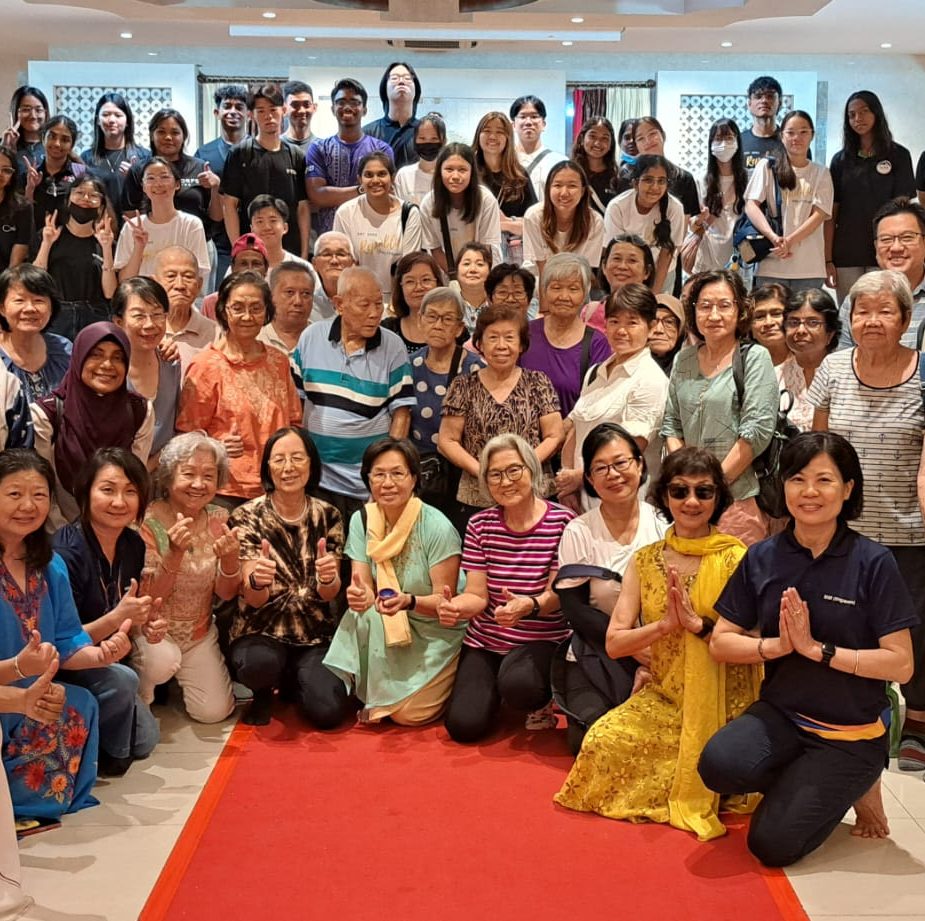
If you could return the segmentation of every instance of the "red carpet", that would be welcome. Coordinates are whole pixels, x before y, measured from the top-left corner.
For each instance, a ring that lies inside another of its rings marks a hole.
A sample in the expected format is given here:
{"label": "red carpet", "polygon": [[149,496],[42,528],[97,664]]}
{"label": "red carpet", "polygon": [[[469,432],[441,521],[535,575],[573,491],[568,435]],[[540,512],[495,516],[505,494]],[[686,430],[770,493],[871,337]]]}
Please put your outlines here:
{"label": "red carpet", "polygon": [[390,726],[354,728],[330,735],[306,730],[295,715],[284,718],[258,730],[237,726],[141,916],[142,921],[226,921],[268,919],[438,921],[545,921],[628,915],[639,921],[715,920],[794,921],[807,918],[782,872],[762,870],[746,851],[741,821],[726,837],[704,845],[682,831],[654,825],[635,825],[567,811],[550,802],[571,764],[562,732],[513,732],[474,748],[453,745],[441,725],[412,730]]}

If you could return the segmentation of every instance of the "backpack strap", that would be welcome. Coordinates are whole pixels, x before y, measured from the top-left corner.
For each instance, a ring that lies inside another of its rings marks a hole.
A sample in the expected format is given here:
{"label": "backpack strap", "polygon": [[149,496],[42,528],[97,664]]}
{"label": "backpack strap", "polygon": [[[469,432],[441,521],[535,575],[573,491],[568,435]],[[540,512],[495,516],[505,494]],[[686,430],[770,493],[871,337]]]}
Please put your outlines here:
{"label": "backpack strap", "polygon": [[448,224],[447,216],[445,213],[440,215],[440,221],[443,245],[443,250],[450,280],[456,280],[456,266]]}
{"label": "backpack strap", "polygon": [[737,346],[733,354],[732,363],[733,378],[740,409],[743,403],[745,388],[745,358],[751,346],[750,342],[742,341]]}
{"label": "backpack strap", "polygon": [[583,380],[587,374],[591,363],[591,347],[595,330],[592,327],[586,326],[582,340],[582,350],[580,368],[580,379]]}
{"label": "backpack strap", "polygon": [[447,381],[447,390],[449,390],[450,386],[458,375],[462,372],[463,362],[463,346],[457,345],[452,356]]}
{"label": "backpack strap", "polygon": [[534,159],[526,169],[526,173],[528,177],[532,177],[532,173],[542,160],[546,158],[551,153],[550,149],[546,148]]}
{"label": "backpack strap", "polygon": [[557,588],[560,580],[580,578],[595,578],[622,583],[622,576],[617,572],[603,567],[590,564],[576,563],[560,567],[557,573],[553,588]]}
{"label": "backpack strap", "polygon": [[402,237],[405,234],[408,220],[413,210],[417,209],[418,206],[414,203],[409,201],[402,201],[400,223]]}

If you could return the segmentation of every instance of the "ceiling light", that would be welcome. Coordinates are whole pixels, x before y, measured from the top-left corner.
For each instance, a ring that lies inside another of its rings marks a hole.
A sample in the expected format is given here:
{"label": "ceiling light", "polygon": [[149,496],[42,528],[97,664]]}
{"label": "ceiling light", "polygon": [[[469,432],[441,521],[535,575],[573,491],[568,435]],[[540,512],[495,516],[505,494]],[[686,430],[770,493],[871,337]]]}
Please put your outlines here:
{"label": "ceiling light", "polygon": [[584,22],[585,21],[583,17],[577,16],[576,17],[572,17],[570,21],[575,24],[580,24]]}
{"label": "ceiling light", "polygon": [[573,46],[574,42],[570,41],[562,41],[561,44],[566,47],[570,47]]}
{"label": "ceiling light", "polygon": [[883,49],[891,49],[892,47],[892,43],[888,42],[884,42],[880,44],[880,48]]}
{"label": "ceiling light", "polygon": [[154,51],[151,51],[147,52],[148,56],[158,56],[158,52]]}
{"label": "ceiling light", "polygon": [[309,55],[311,56],[307,56],[307,60],[317,60],[317,56],[313,56]]}
{"label": "ceiling light", "polygon": [[275,12],[267,11],[262,14],[262,18],[270,20],[274,19],[278,16]]}
{"label": "ceiling light", "polygon": [[296,36],[294,39],[295,42],[300,43],[304,43],[307,41],[306,37],[302,36]]}
{"label": "ceiling light", "polygon": [[734,44],[730,41],[724,41],[722,42],[721,43],[721,47],[726,48],[731,48]]}
{"label": "ceiling light", "polygon": [[130,39],[133,37],[133,33],[129,32],[121,32],[120,34],[120,38],[125,39]]}

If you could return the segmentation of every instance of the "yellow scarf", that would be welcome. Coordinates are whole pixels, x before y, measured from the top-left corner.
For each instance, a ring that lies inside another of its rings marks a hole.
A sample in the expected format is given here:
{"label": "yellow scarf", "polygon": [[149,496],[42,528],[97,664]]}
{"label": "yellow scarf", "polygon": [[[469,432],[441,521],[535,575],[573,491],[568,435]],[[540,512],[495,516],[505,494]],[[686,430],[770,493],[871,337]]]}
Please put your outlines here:
{"label": "yellow scarf", "polygon": [[[419,498],[412,496],[392,530],[386,533],[387,523],[384,515],[376,502],[366,504],[367,520],[367,555],[376,565],[376,576],[377,592],[388,589],[398,592],[402,590],[393,565],[392,560],[401,553],[419,518],[423,504]],[[407,612],[403,610],[394,615],[382,617],[386,646],[404,646],[412,644],[412,637]]]}
{"label": "yellow scarf", "polygon": [[[709,653],[709,643],[689,632],[684,633],[684,687],[697,688],[697,694],[684,695],[682,706],[682,727],[677,767],[669,800],[669,820],[673,826],[694,831],[702,841],[725,834],[725,828],[718,818],[719,796],[705,787],[697,771],[700,754],[712,735],[726,724],[726,666],[715,663]],[[731,549],[737,563],[746,552],[745,545],[735,537],[720,533],[713,527],[708,537],[690,539],[679,537],[672,526],[665,536],[665,544],[679,554],[702,557],[701,564],[690,590],[691,605],[698,616],[716,619],[715,604],[733,571],[729,566],[729,556],[722,551]],[[753,667],[753,699],[757,698],[762,670]],[[741,811],[752,811],[754,800],[740,807]],[[704,706],[705,702],[714,702],[714,706]]]}

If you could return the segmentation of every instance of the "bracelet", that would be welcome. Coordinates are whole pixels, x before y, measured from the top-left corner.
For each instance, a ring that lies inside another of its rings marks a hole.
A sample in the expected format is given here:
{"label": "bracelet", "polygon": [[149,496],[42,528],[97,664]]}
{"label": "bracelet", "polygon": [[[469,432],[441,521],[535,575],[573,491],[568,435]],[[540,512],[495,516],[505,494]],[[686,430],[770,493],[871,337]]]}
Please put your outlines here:
{"label": "bracelet", "polygon": [[237,577],[241,574],[242,568],[240,562],[236,570],[231,573],[225,572],[221,565],[221,561],[219,561],[219,574],[223,577],[229,579]]}
{"label": "bracelet", "polygon": [[767,661],[767,657],[763,654],[763,645],[765,638],[761,637],[758,643],[757,649],[759,656],[763,661]]}
{"label": "bracelet", "polygon": [[253,591],[258,592],[265,590],[269,591],[269,586],[258,586],[255,581],[253,571],[248,578],[248,583],[250,587]]}
{"label": "bracelet", "polygon": [[332,584],[338,580],[336,574],[333,578],[326,580],[322,580],[318,579],[316,583],[320,586],[327,586]]}
{"label": "bracelet", "polygon": [[715,621],[710,618],[702,617],[702,627],[700,631],[695,634],[700,639],[708,640],[715,626]]}
{"label": "bracelet", "polygon": [[854,668],[852,674],[857,676],[859,665],[859,654],[860,650],[856,648],[855,652],[856,652]]}
{"label": "bracelet", "polygon": [[13,664],[14,670],[18,680],[25,679],[27,676],[22,672],[18,662],[18,654],[13,657]]}
{"label": "bracelet", "polygon": [[412,611],[416,609],[417,600],[415,594],[410,594],[410,600],[408,605],[406,609]]}

